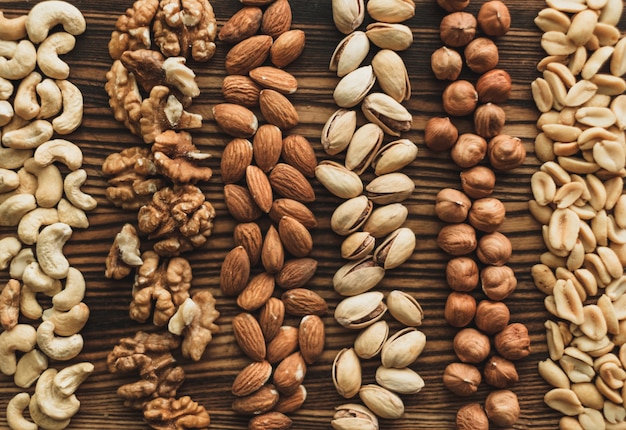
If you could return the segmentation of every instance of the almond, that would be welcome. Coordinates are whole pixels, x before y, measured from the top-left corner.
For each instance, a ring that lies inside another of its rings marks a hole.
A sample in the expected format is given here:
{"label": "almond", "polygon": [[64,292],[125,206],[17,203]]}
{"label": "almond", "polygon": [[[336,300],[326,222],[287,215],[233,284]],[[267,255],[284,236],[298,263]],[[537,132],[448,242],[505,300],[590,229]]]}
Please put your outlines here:
{"label": "almond", "polygon": [[301,30],[289,30],[279,36],[274,42],[270,50],[270,60],[276,67],[283,68],[285,67],[297,59],[301,54],[305,45],[305,33]]}
{"label": "almond", "polygon": [[302,405],[306,399],[307,395],[307,392],[304,385],[300,385],[293,394],[289,395],[280,395],[279,400],[274,407],[274,410],[285,414],[294,412],[298,410]]}
{"label": "almond", "polygon": [[250,222],[246,223],[240,223],[235,226],[233,235],[235,244],[239,246],[243,246],[249,257],[251,266],[255,266],[258,262],[260,258],[262,247],[262,235],[260,227],[255,222]]}
{"label": "almond", "polygon": [[286,130],[294,127],[298,124],[299,116],[293,104],[282,94],[277,91],[270,89],[263,89],[259,95],[259,106],[262,114],[266,121],[277,126],[283,130]]}
{"label": "almond", "polygon": [[300,351],[306,363],[311,364],[315,363],[321,356],[324,350],[325,338],[325,328],[322,319],[317,315],[306,315],[301,320],[298,331],[298,339]]}
{"label": "almond", "polygon": [[304,136],[296,134],[292,134],[283,139],[282,152],[283,159],[289,164],[299,170],[304,175],[310,178],[315,177],[315,168],[317,165],[317,159],[314,151],[309,141]]}
{"label": "almond", "polygon": [[261,209],[257,206],[249,192],[245,187],[233,184],[226,184],[224,187],[224,198],[227,208],[232,216],[237,220],[241,222],[249,222],[259,218],[262,214]]}
{"label": "almond", "polygon": [[256,204],[263,212],[268,213],[271,208],[273,200],[272,189],[267,176],[259,167],[250,164],[246,169],[246,182],[251,195]]}
{"label": "almond", "polygon": [[296,350],[298,346],[298,329],[291,326],[281,326],[277,334],[267,346],[267,360],[272,364],[278,363]]}
{"label": "almond", "polygon": [[224,295],[231,296],[236,296],[246,287],[250,273],[250,263],[248,255],[243,246],[235,246],[226,256],[222,264],[220,274],[220,288]]}
{"label": "almond", "polygon": [[228,143],[224,149],[220,165],[222,180],[225,184],[237,182],[244,176],[247,167],[252,162],[253,152],[253,146],[247,139],[239,138],[235,138]]}
{"label": "almond", "polygon": [[315,199],[315,193],[311,185],[303,174],[293,167],[285,163],[278,163],[271,172],[269,176],[270,183],[274,191],[283,197],[292,199],[301,202],[313,202]]}
{"label": "almond", "polygon": [[328,311],[328,306],[325,300],[315,292],[311,290],[303,288],[298,288],[289,290],[283,293],[281,297],[285,305],[285,309],[287,313],[295,316],[316,315],[322,316]]}
{"label": "almond", "polygon": [[269,299],[272,295],[275,285],[274,277],[265,271],[251,278],[247,285],[237,298],[237,305],[245,310],[252,311],[262,307]]}
{"label": "almond", "polygon": [[270,218],[277,224],[283,216],[287,215],[292,217],[297,220],[309,229],[317,227],[317,221],[313,212],[303,204],[295,200],[287,198],[282,198],[278,199],[275,199],[269,213]]}
{"label": "almond", "polygon": [[284,289],[288,289],[299,288],[305,285],[312,277],[315,274],[318,264],[316,260],[311,258],[298,258],[287,261],[276,275],[276,282],[278,286]]}
{"label": "almond", "polygon": [[279,234],[284,247],[287,251],[295,257],[306,257],[311,251],[313,247],[313,240],[310,233],[300,222],[289,216],[283,216],[278,227]]}
{"label": "almond", "polygon": [[285,310],[284,303],[279,299],[275,297],[271,297],[261,309],[259,313],[258,320],[266,341],[270,341],[277,335],[284,320]]}
{"label": "almond", "polygon": [[269,227],[264,240],[261,255],[261,259],[263,266],[267,272],[273,274],[281,270],[284,264],[284,249],[280,237],[276,229],[273,225]]}
{"label": "almond", "polygon": [[298,87],[297,79],[290,73],[278,68],[270,66],[262,66],[254,69],[249,72],[249,75],[252,80],[263,88],[267,88],[275,90],[283,94],[292,94],[296,92]]}
{"label": "almond", "polygon": [[306,374],[306,364],[304,361],[300,352],[294,352],[281,361],[275,369],[272,380],[277,389],[283,394],[288,395],[292,394],[296,391],[303,381]]}
{"label": "almond", "polygon": [[228,43],[237,43],[256,34],[260,27],[263,16],[263,12],[259,7],[251,6],[244,7],[231,16],[229,20],[223,26],[218,35],[219,40]]}
{"label": "almond", "polygon": [[233,382],[231,390],[234,395],[239,396],[246,396],[260,389],[269,379],[273,371],[271,364],[267,361],[254,361],[242,369]]}
{"label": "almond", "polygon": [[279,412],[272,411],[254,417],[249,421],[248,426],[248,430],[285,430],[290,428],[292,424],[292,420],[285,415]]}
{"label": "almond", "polygon": [[292,11],[288,0],[277,0],[267,8],[263,14],[261,25],[261,31],[263,34],[267,34],[275,38],[279,36],[290,29],[292,20]]}
{"label": "almond", "polygon": [[273,2],[275,0],[240,0],[241,3],[245,6],[260,6],[267,5]]}
{"label": "almond", "polygon": [[259,128],[254,137],[253,144],[253,152],[256,163],[263,171],[268,172],[278,163],[282,150],[282,131],[276,126],[272,124],[262,124]]}
{"label": "almond", "polygon": [[264,337],[258,322],[251,313],[241,313],[233,318],[232,323],[233,333],[236,341],[241,349],[248,357],[254,361],[263,361],[266,355],[266,347]]}
{"label": "almond", "polygon": [[256,415],[270,411],[279,400],[279,392],[271,383],[262,387],[253,393],[247,396],[235,399],[232,404],[232,408],[235,412],[252,415]]}
{"label": "almond", "polygon": [[224,78],[222,85],[222,94],[226,102],[242,105],[248,107],[254,107],[258,105],[261,87],[255,83],[252,79],[247,76],[237,75],[229,75]]}
{"label": "almond", "polygon": [[251,137],[258,130],[258,120],[254,113],[246,107],[232,103],[221,103],[215,105],[212,110],[213,116],[216,122],[224,132],[232,136],[244,138]]}
{"label": "almond", "polygon": [[235,75],[246,75],[250,70],[263,64],[268,56],[273,40],[271,36],[267,35],[256,35],[243,40],[232,47],[225,57],[225,67],[228,74]]}

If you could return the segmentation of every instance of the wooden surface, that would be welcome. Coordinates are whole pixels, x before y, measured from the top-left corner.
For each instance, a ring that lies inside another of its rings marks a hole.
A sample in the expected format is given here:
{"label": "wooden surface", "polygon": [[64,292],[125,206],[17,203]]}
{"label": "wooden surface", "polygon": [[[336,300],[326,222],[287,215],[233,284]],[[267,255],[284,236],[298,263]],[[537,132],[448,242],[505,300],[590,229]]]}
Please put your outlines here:
{"label": "wooden surface", "polygon": [[[99,168],[107,154],[141,143],[112,117],[104,87],[105,73],[111,64],[106,47],[116,18],[132,4],[131,0],[71,1],[81,9],[87,20],[87,32],[78,38],[75,50],[66,57],[71,66],[71,80],[82,90],[85,101],[84,124],[69,138],[82,147],[89,178],[85,190],[96,197],[100,206],[89,214],[91,228],[76,232],[64,249],[72,264],[83,272],[89,285],[85,301],[91,309],[91,317],[83,332],[86,347],[75,361],[91,360],[97,369],[77,393],[83,405],[69,427],[73,429],[146,429],[139,412],[124,407],[115,394],[117,387],[135,378],[108,374],[105,365],[106,356],[121,337],[131,336],[139,329],[151,329],[150,325],[141,325],[129,319],[128,312],[132,280],[112,281],[104,279],[104,260],[114,235],[125,221],[134,221],[135,213],[115,208],[104,196],[106,181]],[[407,408],[403,418],[396,421],[381,420],[381,429],[452,429],[457,408],[470,400],[482,402],[488,390],[484,384],[476,395],[468,400],[451,395],[440,382],[445,365],[454,360],[450,342],[457,329],[448,328],[443,318],[444,302],[449,291],[444,278],[445,256],[436,246],[436,234],[441,226],[434,215],[434,197],[442,187],[459,187],[458,172],[447,155],[430,153],[423,144],[423,126],[429,117],[442,114],[440,95],[445,85],[435,80],[429,68],[430,53],[441,45],[437,29],[444,12],[431,0],[416,0],[417,15],[409,21],[416,43],[401,55],[407,64],[414,93],[407,106],[414,115],[413,128],[404,135],[419,144],[419,157],[406,171],[416,182],[416,191],[405,203],[409,209],[408,225],[418,236],[417,248],[412,258],[401,267],[388,272],[379,289],[386,292],[398,287],[414,294],[424,307],[425,319],[422,328],[428,339],[425,351],[412,367],[424,378],[426,386],[419,394],[403,397]],[[525,165],[511,172],[499,175],[494,196],[504,200],[508,216],[501,231],[509,236],[515,249],[510,263],[519,280],[517,291],[506,302],[512,311],[512,320],[527,323],[532,337],[532,355],[517,364],[521,380],[513,390],[519,395],[522,412],[515,429],[555,429],[559,416],[543,405],[543,395],[549,388],[536,373],[536,363],[546,357],[543,324],[548,315],[543,306],[543,296],[532,285],[529,270],[543,252],[540,230],[527,211],[530,177],[539,164],[533,153],[536,113],[530,94],[530,81],[536,77],[535,65],[543,55],[539,45],[540,34],[531,21],[544,2],[534,1],[508,1],[513,21],[511,32],[498,40],[501,67],[509,71],[513,78],[512,98],[504,107],[508,117],[504,132],[522,138],[529,153]],[[193,132],[194,142],[214,156],[209,162],[216,175],[201,187],[217,210],[214,232],[205,247],[188,255],[193,267],[193,288],[209,288],[217,297],[220,331],[199,363],[180,360],[188,375],[178,394],[189,395],[209,409],[214,429],[246,429],[248,419],[232,413],[230,387],[237,372],[248,362],[234,342],[230,322],[238,310],[233,299],[220,296],[218,281],[221,261],[231,247],[234,222],[225,209],[219,171],[221,151],[230,138],[220,133],[210,117],[211,106],[221,100],[220,89],[227,46],[218,42],[217,54],[208,64],[189,64],[195,70],[202,93],[189,109],[205,116],[203,129]],[[315,183],[318,199],[312,206],[321,224],[314,232],[315,248],[312,256],[319,260],[319,268],[310,286],[328,300],[331,310],[325,318],[327,330],[327,348],[319,364],[309,367],[305,383],[309,396],[301,411],[293,415],[295,430],[327,428],[335,406],[347,402],[335,392],[330,377],[330,366],[336,351],[351,344],[356,333],[337,327],[331,313],[340,298],[331,288],[331,278],[342,262],[339,255],[340,238],[329,230],[329,217],[340,201]],[[307,43],[302,57],[287,70],[297,76],[301,89],[292,97],[302,121],[293,131],[307,136],[316,148],[319,160],[327,158],[321,149],[318,138],[324,122],[335,109],[331,93],[338,80],[327,68],[328,60],[342,35],[333,27],[330,0],[291,0],[294,18],[293,27],[306,31]],[[20,390],[13,385],[12,377],[0,376],[0,428],[6,428],[5,411],[8,400]],[[240,6],[237,0],[212,0],[220,27]],[[10,16],[27,12],[34,2],[0,0],[0,9]],[[372,382],[376,361],[364,363],[364,382]],[[481,2],[474,1],[468,10],[476,13]],[[462,130],[468,130],[468,121],[456,121]],[[0,282],[6,282],[7,273],[0,273]],[[464,76],[473,80],[477,77],[464,72]],[[12,231],[3,229],[0,236]]]}

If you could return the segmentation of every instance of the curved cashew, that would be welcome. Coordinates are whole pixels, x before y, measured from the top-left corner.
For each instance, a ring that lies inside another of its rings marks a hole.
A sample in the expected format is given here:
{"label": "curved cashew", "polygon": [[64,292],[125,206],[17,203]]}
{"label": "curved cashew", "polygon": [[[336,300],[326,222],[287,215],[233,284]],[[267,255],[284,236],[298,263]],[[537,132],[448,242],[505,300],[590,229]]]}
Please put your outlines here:
{"label": "curved cashew", "polygon": [[7,79],[0,77],[0,100],[4,100],[5,101],[9,99],[13,93],[13,88],[14,90],[13,84]]}
{"label": "curved cashew", "polygon": [[18,16],[18,17],[10,19],[3,16],[5,15],[0,10],[0,39],[13,41],[16,40],[24,39],[27,34],[25,25],[27,17],[27,15]]}
{"label": "curved cashew", "polygon": [[[26,40],[22,40],[15,45],[15,49],[11,52],[5,49],[0,50],[0,77],[11,80],[16,80],[24,78],[35,69],[36,61],[36,49],[32,42]],[[14,42],[3,42],[6,43],[16,43]],[[6,58],[10,56],[10,60]]]}
{"label": "curved cashew", "polygon": [[48,360],[45,354],[35,348],[21,357],[17,363],[17,367],[14,376],[14,381],[17,386],[23,388],[28,388],[33,384],[48,367]]}
{"label": "curved cashew", "polygon": [[26,266],[22,275],[22,280],[25,286],[35,293],[40,292],[45,294],[51,297],[61,291],[62,287],[61,280],[53,278],[44,273],[37,261],[34,261]]}
{"label": "curved cashew", "polygon": [[22,248],[21,242],[15,237],[9,236],[0,239],[0,270],[6,269],[14,258],[18,255]]}
{"label": "curved cashew", "polygon": [[81,272],[74,267],[70,267],[66,278],[64,290],[54,295],[52,298],[53,307],[59,311],[68,311],[83,301],[85,290],[85,281]]}
{"label": "curved cashew", "polygon": [[35,261],[34,254],[32,248],[24,248],[12,259],[9,268],[9,274],[11,278],[21,280],[25,267],[29,264]]}
{"label": "curved cashew", "polygon": [[91,374],[92,374],[95,368],[93,364],[89,362],[82,362],[66,367],[58,372],[53,381],[56,388],[65,396],[71,396],[86,379]]}
{"label": "curved cashew", "polygon": [[14,111],[13,107],[9,101],[4,100],[0,100],[0,126],[3,126],[9,123],[12,119],[14,115]]}
{"label": "curved cashew", "polygon": [[17,228],[18,235],[22,243],[29,245],[36,243],[40,228],[54,223],[59,222],[56,208],[47,208],[39,207],[24,215],[20,221]]}
{"label": "curved cashew", "polygon": [[75,45],[75,37],[69,33],[63,32],[59,32],[49,35],[39,46],[37,52],[37,63],[42,72],[47,76],[56,79],[64,79],[68,78],[70,72],[70,68],[68,64],[59,58],[59,54],[65,54],[71,51]]}
{"label": "curved cashew", "polygon": [[57,80],[56,82],[62,93],[63,105],[63,110],[62,114],[55,118],[52,122],[54,130],[59,134],[68,134],[76,130],[81,124],[83,116],[83,99],[81,91],[73,84],[66,80]]}
{"label": "curved cashew", "polygon": [[50,29],[59,24],[62,25],[65,31],[73,35],[78,35],[83,33],[86,28],[86,23],[82,14],[79,9],[67,2],[58,0],[52,0],[39,3],[33,6],[28,14],[26,22],[26,29],[29,39],[36,43],[42,42],[47,36]]}
{"label": "curved cashew", "polygon": [[15,113],[24,119],[29,120],[33,119],[39,114],[40,108],[37,98],[36,87],[42,80],[42,76],[38,72],[33,71],[20,82],[14,100],[14,107]]}
{"label": "curved cashew", "polygon": [[[27,172],[24,168],[20,168],[17,172],[20,181],[20,185],[14,190],[10,192],[0,194],[0,204],[12,197],[21,194],[25,194],[34,195],[36,191],[37,187],[37,178],[33,175]],[[14,150],[17,151],[22,151],[33,152],[28,150]],[[2,151],[0,147],[0,156],[2,155]]]}
{"label": "curved cashew", "polygon": [[64,191],[67,198],[75,207],[84,210],[93,210],[97,205],[97,201],[91,196],[81,191],[80,188],[85,182],[87,178],[87,172],[83,169],[78,169],[66,175],[64,182]]}
{"label": "curved cashew", "polygon": [[83,348],[83,337],[79,334],[75,334],[68,337],[59,337],[54,335],[54,323],[50,321],[44,321],[39,326],[36,332],[36,340],[39,347],[50,359],[62,361],[67,361],[77,356]]}
{"label": "curved cashew", "polygon": [[36,163],[34,157],[25,162],[24,167],[26,171],[37,177],[37,187],[35,193],[36,200],[39,206],[46,208],[51,208],[58,204],[63,194],[63,179],[60,171],[54,164],[50,164],[42,168]]}
{"label": "curved cashew", "polygon": [[78,412],[80,406],[80,402],[75,395],[66,396],[62,394],[54,384],[54,380],[58,373],[55,368],[50,368],[43,372],[37,382],[35,391],[38,401],[38,405],[42,413],[56,420],[60,420],[69,419]]}
{"label": "curved cashew", "polygon": [[53,79],[46,78],[41,83],[36,86],[36,91],[41,101],[41,106],[38,118],[49,118],[58,114],[61,110],[63,101],[61,91],[56,83]]}
{"label": "curved cashew", "polygon": [[23,166],[24,162],[33,155],[33,151],[26,149],[20,149],[8,148],[0,147],[0,168],[11,169],[17,169]]}
{"label": "curved cashew", "polygon": [[21,218],[28,212],[36,208],[37,204],[34,196],[30,194],[17,194],[10,197],[0,204],[0,226],[16,226]]}
{"label": "curved cashew", "polygon": [[85,303],[81,302],[74,306],[68,311],[63,311],[53,308],[46,309],[43,313],[42,317],[44,321],[50,321],[54,323],[56,334],[62,336],[70,336],[81,331],[84,326],[87,322],[90,313],[89,308]]}
{"label": "curved cashew", "polygon": [[16,360],[15,351],[28,352],[32,350],[36,343],[37,337],[35,329],[31,325],[25,324],[18,324],[10,330],[3,331],[0,335],[0,372],[6,375],[14,375],[17,365]]}
{"label": "curved cashew", "polygon": [[36,255],[40,266],[44,273],[53,278],[57,279],[61,279],[66,277],[69,270],[69,262],[63,254],[63,247],[65,243],[70,237],[72,233],[71,227],[64,223],[58,222],[45,227],[40,234],[36,246]]}
{"label": "curved cashew", "polygon": [[20,184],[19,177],[15,171],[8,169],[0,168],[0,193],[11,191],[17,188]]}
{"label": "curved cashew", "polygon": [[36,293],[29,288],[27,284],[23,284],[22,286],[20,298],[20,313],[25,317],[32,320],[37,320],[41,317],[43,313],[43,309],[39,303],[36,298]]}
{"label": "curved cashew", "polygon": [[39,119],[27,123],[21,128],[5,132],[2,137],[2,144],[9,148],[22,149],[34,149],[50,139],[55,132],[52,125],[48,120]]}
{"label": "curved cashew", "polygon": [[7,424],[11,430],[38,430],[38,425],[27,420],[23,417],[23,412],[28,406],[31,400],[29,394],[25,391],[14,396],[8,403],[6,413]]}
{"label": "curved cashew", "polygon": [[35,150],[34,159],[37,164],[42,167],[49,165],[56,161],[62,162],[64,164],[71,170],[76,170],[82,165],[83,157],[82,152],[78,146],[71,142],[63,139],[54,139],[46,142],[41,145]]}
{"label": "curved cashew", "polygon": [[69,418],[64,420],[56,420],[43,413],[40,408],[39,401],[35,392],[31,398],[29,405],[29,411],[31,419],[42,429],[47,430],[62,430],[66,429],[69,425],[71,420]]}
{"label": "curved cashew", "polygon": [[84,211],[74,206],[68,201],[65,199],[61,199],[58,204],[57,209],[59,217],[59,221],[67,224],[74,228],[85,228],[89,227],[89,222],[87,217]]}

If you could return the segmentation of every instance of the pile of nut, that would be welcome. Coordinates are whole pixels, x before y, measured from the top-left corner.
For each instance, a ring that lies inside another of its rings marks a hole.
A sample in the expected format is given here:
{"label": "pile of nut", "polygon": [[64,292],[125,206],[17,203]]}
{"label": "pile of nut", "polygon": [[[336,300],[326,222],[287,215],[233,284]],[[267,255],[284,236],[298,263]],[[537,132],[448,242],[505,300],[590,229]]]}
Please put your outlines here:
{"label": "pile of nut", "polygon": [[[7,405],[7,423],[10,429],[66,428],[79,409],[80,402],[74,393],[95,368],[90,362],[77,363],[59,370],[48,365],[75,359],[83,349],[83,338],[80,332],[88,320],[89,308],[83,301],[85,293],[85,281],[80,271],[71,266],[62,249],[75,228],[87,228],[89,223],[84,211],[96,208],[96,201],[80,189],[88,177],[86,171],[82,169],[83,155],[78,145],[57,136],[71,134],[82,123],[83,99],[80,90],[68,80],[71,68],[59,57],[75,48],[75,37],[85,31],[86,23],[80,11],[70,4],[62,1],[44,1],[32,7],[28,14],[8,19],[0,11],[0,121],[2,141],[0,148],[0,226],[17,229],[0,239],[0,270],[7,271],[10,279],[0,292],[0,373],[13,377],[16,386],[27,389],[36,383],[32,396],[25,391],[14,396]],[[64,30],[48,33],[57,24],[61,24]],[[30,420],[23,415],[28,407]],[[30,320],[32,324],[22,323],[19,319]]]}
{"label": "pile of nut", "polygon": [[[327,303],[320,295],[306,286],[317,270],[317,261],[310,257],[314,242],[309,230],[317,226],[317,220],[306,205],[315,201],[315,193],[310,182],[318,163],[312,146],[304,136],[294,133],[284,136],[284,132],[298,125],[299,115],[287,96],[298,89],[297,79],[283,68],[299,57],[305,45],[305,32],[291,28],[292,12],[289,0],[242,1],[243,7],[225,23],[218,35],[220,40],[233,45],[226,54],[225,67],[228,74],[223,81],[222,92],[225,102],[213,106],[214,119],[223,131],[233,137],[223,150],[220,167],[226,207],[237,223],[234,230],[235,246],[226,256],[221,269],[220,286],[224,295],[234,297],[242,312],[232,319],[233,334],[239,347],[252,362],[242,369],[232,384],[233,411],[250,417],[249,429],[284,429],[292,427],[292,420],[287,414],[297,411],[306,399],[307,392],[303,384],[308,366],[316,362],[324,351],[325,331],[322,317],[327,311]],[[266,123],[259,124],[256,108]]]}
{"label": "pile of nut", "polygon": [[541,225],[546,252],[541,256],[541,262],[531,269],[536,287],[545,294],[545,308],[556,318],[545,322],[549,358],[539,363],[539,374],[554,388],[545,394],[545,404],[564,415],[559,422],[560,428],[622,428],[626,417],[624,405],[624,389],[626,378],[626,295],[626,279],[623,268],[626,263],[626,197],[623,193],[626,159],[626,103],[624,75],[626,71],[626,41],[616,26],[622,15],[623,1],[606,0],[581,2],[548,2],[535,19],[535,24],[542,30],[541,45],[547,55],[536,67],[541,74],[532,84],[532,95],[541,114],[537,122],[538,134],[535,141],[535,154],[543,164],[530,180],[533,198],[529,203],[530,212]]}
{"label": "pile of nut", "polygon": [[[439,247],[451,257],[446,266],[446,280],[452,291],[446,300],[444,316],[449,325],[460,328],[453,340],[453,348],[459,362],[450,363],[443,372],[443,383],[452,392],[465,398],[474,394],[483,380],[494,389],[486,397],[484,407],[475,402],[464,405],[457,411],[456,424],[457,429],[487,429],[490,422],[499,426],[510,426],[516,422],[520,414],[517,396],[511,389],[519,379],[514,361],[524,358],[530,353],[530,339],[526,326],[520,323],[510,323],[510,311],[503,301],[515,291],[517,284],[515,273],[507,264],[512,254],[512,244],[506,236],[498,231],[505,220],[505,206],[500,200],[492,197],[496,181],[496,173],[516,168],[525,161],[526,151],[520,139],[501,133],[505,123],[505,111],[500,105],[508,100],[511,89],[511,79],[507,72],[497,68],[499,57],[498,47],[492,39],[506,34],[510,27],[510,15],[507,6],[499,1],[486,1],[480,7],[477,17],[464,10],[470,1],[439,0],[438,4],[448,12],[440,23],[440,36],[445,45],[431,55],[431,66],[436,79],[453,81],[444,89],[442,97],[444,112],[453,117],[473,116],[473,131],[461,133],[449,118],[430,118],[425,127],[425,144],[434,152],[449,151],[453,161],[461,170],[461,190],[450,188],[441,189],[436,198],[435,211],[439,219],[447,224],[440,229],[437,240]],[[475,85],[467,79],[458,80],[465,63],[472,73],[480,74]],[[484,295],[477,304],[474,292],[480,284]],[[483,34],[476,38],[478,28]],[[456,50],[463,48],[463,55]]]}

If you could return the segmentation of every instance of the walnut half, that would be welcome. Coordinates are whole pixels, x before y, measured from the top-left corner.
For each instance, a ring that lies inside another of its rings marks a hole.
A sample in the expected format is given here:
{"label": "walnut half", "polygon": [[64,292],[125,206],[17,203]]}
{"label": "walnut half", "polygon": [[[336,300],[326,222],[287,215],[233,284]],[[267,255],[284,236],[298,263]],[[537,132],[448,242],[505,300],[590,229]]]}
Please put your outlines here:
{"label": "walnut half", "polygon": [[208,413],[204,407],[195,402],[188,396],[185,396],[178,399],[174,398],[157,398],[145,404],[143,409],[146,422],[154,429],[160,430],[208,429],[210,422],[210,418]]}

